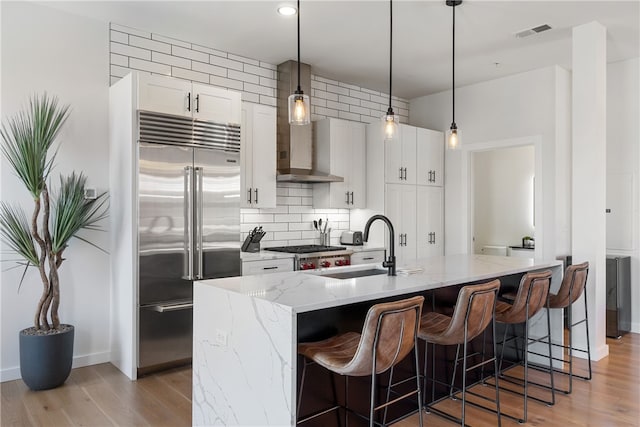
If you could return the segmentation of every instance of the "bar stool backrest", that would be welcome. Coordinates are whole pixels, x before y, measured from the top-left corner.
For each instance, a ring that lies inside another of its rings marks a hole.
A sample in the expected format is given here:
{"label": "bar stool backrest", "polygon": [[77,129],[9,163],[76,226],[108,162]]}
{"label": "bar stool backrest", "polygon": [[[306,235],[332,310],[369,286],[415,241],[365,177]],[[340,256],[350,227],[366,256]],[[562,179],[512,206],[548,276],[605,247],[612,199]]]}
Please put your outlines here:
{"label": "bar stool backrest", "polygon": [[459,292],[455,308],[449,325],[437,340],[439,344],[446,345],[461,344],[465,342],[465,324],[467,328],[466,340],[470,341],[484,331],[491,321],[493,317],[497,293],[501,282],[497,279],[490,282],[476,285],[468,285],[463,287]]}
{"label": "bar stool backrest", "polygon": [[528,273],[523,276],[520,283],[516,297],[509,311],[502,313],[500,321],[511,323],[521,323],[527,321],[527,315],[530,318],[540,311],[545,305],[547,301],[552,273],[548,270],[542,272]]}
{"label": "bar stool backrest", "polygon": [[558,293],[550,298],[550,306],[553,308],[566,308],[573,304],[583,293],[586,285],[589,266],[589,262],[583,262],[585,263],[570,265],[566,270]]}
{"label": "bar stool backrest", "polygon": [[417,296],[407,299],[393,302],[376,304],[369,309],[364,324],[359,344],[353,359],[339,372],[344,375],[357,376],[366,376],[372,374],[374,358],[376,362],[376,373],[383,373],[401,360],[414,348],[415,340],[423,303],[425,297]]}

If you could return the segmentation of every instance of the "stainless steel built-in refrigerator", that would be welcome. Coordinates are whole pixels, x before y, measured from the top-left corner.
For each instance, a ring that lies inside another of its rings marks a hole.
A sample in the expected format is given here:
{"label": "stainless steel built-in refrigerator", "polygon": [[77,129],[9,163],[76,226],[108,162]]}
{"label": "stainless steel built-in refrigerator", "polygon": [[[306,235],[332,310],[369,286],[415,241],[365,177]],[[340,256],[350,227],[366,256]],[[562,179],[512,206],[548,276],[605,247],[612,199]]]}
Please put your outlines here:
{"label": "stainless steel built-in refrigerator", "polygon": [[139,111],[138,184],[139,293],[138,298],[139,322],[138,373],[143,374],[149,371],[188,361],[192,355],[192,330],[193,280],[234,276],[240,275],[240,128],[182,117]]}

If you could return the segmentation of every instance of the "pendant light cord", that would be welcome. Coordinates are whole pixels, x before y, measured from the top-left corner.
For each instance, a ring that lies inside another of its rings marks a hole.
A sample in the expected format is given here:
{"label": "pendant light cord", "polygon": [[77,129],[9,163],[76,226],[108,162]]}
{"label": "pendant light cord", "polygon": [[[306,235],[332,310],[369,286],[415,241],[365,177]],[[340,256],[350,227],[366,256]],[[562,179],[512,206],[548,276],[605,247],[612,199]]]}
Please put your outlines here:
{"label": "pendant light cord", "polygon": [[302,92],[300,84],[300,49],[300,0],[298,0],[297,3],[297,46],[298,60],[297,64],[298,78],[298,83],[296,93],[300,93]]}
{"label": "pendant light cord", "polygon": [[392,43],[393,39],[392,34],[393,36],[393,11],[392,0],[390,0],[389,6],[390,8],[390,33],[389,40],[390,38],[389,53],[389,104],[388,113],[393,113],[392,106],[392,55],[393,45]]}
{"label": "pendant light cord", "polygon": [[452,39],[452,123],[455,124],[455,10],[456,4],[454,3],[452,7],[453,11]]}

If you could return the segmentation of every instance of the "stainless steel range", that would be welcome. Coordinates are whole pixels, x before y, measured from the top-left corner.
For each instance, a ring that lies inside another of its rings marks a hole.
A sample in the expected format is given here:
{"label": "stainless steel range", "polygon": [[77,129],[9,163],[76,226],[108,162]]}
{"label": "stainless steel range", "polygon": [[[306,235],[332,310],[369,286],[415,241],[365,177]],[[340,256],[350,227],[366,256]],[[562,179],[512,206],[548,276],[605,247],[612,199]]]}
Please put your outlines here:
{"label": "stainless steel range", "polygon": [[296,270],[313,270],[319,268],[327,268],[339,266],[347,266],[351,264],[351,256],[353,251],[343,247],[315,245],[303,245],[299,246],[292,246],[264,248],[264,250],[279,252],[291,253],[295,254],[295,261],[294,265]]}

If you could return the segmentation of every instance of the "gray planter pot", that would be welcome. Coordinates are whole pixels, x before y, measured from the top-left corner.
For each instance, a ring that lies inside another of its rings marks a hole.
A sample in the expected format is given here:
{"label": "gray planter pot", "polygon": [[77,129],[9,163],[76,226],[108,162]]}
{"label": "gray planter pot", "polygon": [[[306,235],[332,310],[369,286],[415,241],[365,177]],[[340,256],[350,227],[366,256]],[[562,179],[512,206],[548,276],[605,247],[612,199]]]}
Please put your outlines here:
{"label": "gray planter pot", "polygon": [[44,390],[54,388],[63,384],[69,376],[72,364],[74,336],[74,327],[70,325],[60,325],[64,327],[62,331],[41,335],[29,333],[30,328],[20,331],[19,338],[20,366],[22,379],[31,390]]}

